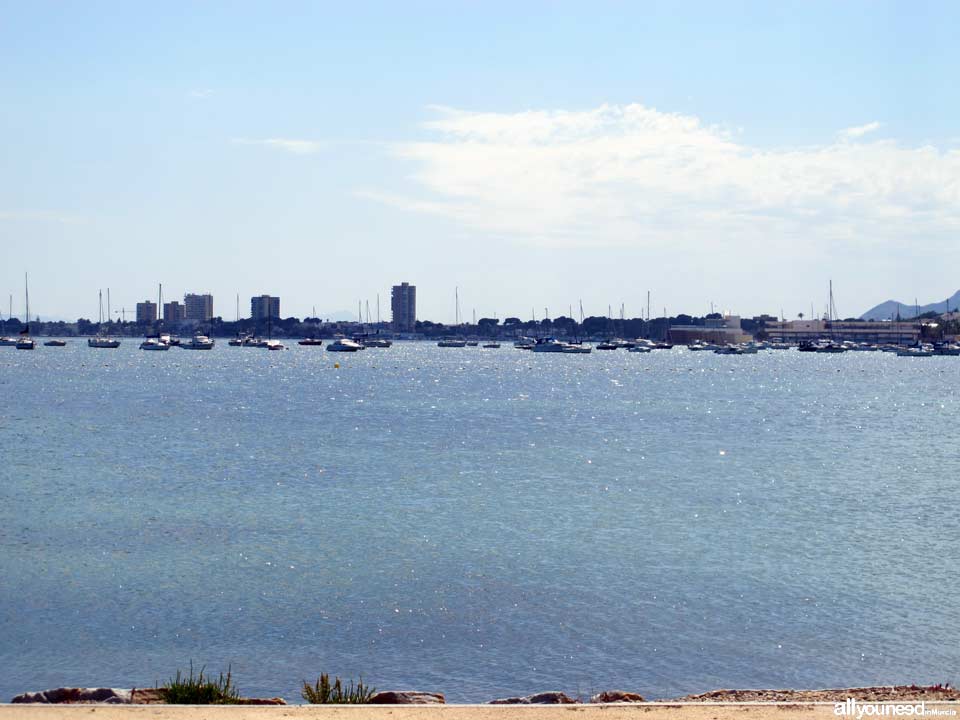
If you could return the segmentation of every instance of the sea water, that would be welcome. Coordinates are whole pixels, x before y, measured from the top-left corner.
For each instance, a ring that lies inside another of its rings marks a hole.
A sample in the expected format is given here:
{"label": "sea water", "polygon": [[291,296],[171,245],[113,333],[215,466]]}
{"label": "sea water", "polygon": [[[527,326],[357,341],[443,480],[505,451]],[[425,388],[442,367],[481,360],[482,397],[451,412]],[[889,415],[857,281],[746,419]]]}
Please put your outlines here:
{"label": "sea water", "polygon": [[889,353],[804,354],[789,350],[731,357],[683,350],[556,355],[406,343],[347,355],[297,345],[281,353],[219,344],[211,351],[141,352],[129,338],[118,350],[96,350],[75,339],[65,348],[0,349],[0,701],[20,692],[64,685],[151,687],[192,664],[216,673],[229,667],[243,694],[298,699],[300,683],[326,672],[388,689],[442,691],[451,702],[475,702],[557,688],[575,696],[618,687],[656,698],[726,687],[812,687],[951,681],[959,660],[960,461],[956,440],[960,358],[898,358]]}

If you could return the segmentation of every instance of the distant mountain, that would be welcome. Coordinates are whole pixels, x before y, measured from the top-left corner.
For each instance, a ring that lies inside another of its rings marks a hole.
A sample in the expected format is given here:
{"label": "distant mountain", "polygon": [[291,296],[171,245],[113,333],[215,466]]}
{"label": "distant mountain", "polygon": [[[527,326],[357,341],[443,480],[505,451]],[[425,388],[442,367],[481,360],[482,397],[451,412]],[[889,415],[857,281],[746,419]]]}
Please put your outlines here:
{"label": "distant mountain", "polygon": [[[918,314],[917,309],[913,303],[903,303],[892,300],[888,300],[875,306],[860,316],[864,320],[888,320],[897,317],[898,312],[901,318],[913,318]],[[949,310],[954,311],[960,309],[960,289],[948,299],[938,302],[919,306],[919,314],[930,312],[944,313]]]}

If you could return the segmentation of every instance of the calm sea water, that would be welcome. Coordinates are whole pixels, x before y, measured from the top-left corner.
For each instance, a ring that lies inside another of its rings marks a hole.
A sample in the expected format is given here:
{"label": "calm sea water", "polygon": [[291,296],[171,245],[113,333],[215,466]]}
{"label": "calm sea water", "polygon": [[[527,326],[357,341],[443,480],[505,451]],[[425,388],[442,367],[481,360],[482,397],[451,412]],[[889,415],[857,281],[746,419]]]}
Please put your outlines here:
{"label": "calm sea water", "polygon": [[59,685],[154,686],[190,663],[232,671],[243,693],[299,699],[299,682],[325,672],[365,680],[382,689],[411,688],[441,691],[459,703],[556,688],[574,694],[619,687],[659,698],[720,687],[843,686],[878,683],[955,681],[960,658],[960,519],[960,461],[956,441],[960,358],[898,358],[886,353],[800,354],[793,351],[728,357],[682,351],[562,356],[402,343],[349,356],[296,346],[281,354],[219,345],[211,352],[142,353],[130,339],[118,350],[95,350],[74,339],[66,349],[0,350],[0,699]]}

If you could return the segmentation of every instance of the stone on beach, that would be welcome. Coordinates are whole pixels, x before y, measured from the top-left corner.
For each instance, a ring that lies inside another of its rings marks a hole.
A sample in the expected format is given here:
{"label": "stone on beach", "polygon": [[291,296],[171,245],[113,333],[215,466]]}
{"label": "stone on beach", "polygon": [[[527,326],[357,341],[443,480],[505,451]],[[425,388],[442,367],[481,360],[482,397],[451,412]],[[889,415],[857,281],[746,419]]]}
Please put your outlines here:
{"label": "stone on beach", "polygon": [[522,697],[516,697],[504,698],[491,701],[489,704],[575,704],[578,702],[571,698],[564,693],[559,691],[549,691]]}
{"label": "stone on beach", "polygon": [[435,693],[420,691],[382,691],[374,694],[369,700],[369,704],[445,704],[445,696],[441,693]]}
{"label": "stone on beach", "polygon": [[592,696],[589,703],[598,704],[621,703],[641,703],[645,702],[644,698],[639,694],[631,692],[617,690],[601,692]]}

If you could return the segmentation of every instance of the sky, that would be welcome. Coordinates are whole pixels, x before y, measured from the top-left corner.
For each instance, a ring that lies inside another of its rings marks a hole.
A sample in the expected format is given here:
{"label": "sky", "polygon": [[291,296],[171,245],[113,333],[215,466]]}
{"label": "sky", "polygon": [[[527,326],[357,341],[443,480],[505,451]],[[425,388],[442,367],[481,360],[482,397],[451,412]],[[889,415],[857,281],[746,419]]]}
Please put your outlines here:
{"label": "sky", "polygon": [[457,291],[463,317],[552,317],[572,313],[641,315],[650,292],[652,315],[722,311],[745,315],[824,312],[831,279],[840,316],[854,316],[887,299],[925,303],[943,299],[960,288],[960,94],[956,90],[960,4],[912,2],[447,2],[261,3],[0,2],[0,310],[23,313],[24,273],[29,273],[31,314],[50,319],[97,318],[99,290],[110,288],[114,314],[164,290],[165,301],[193,292],[211,292],[216,316],[248,315],[251,295],[280,295],[282,316],[355,314],[359,301],[389,319],[389,287],[404,280],[417,286],[419,318],[452,323]]}

